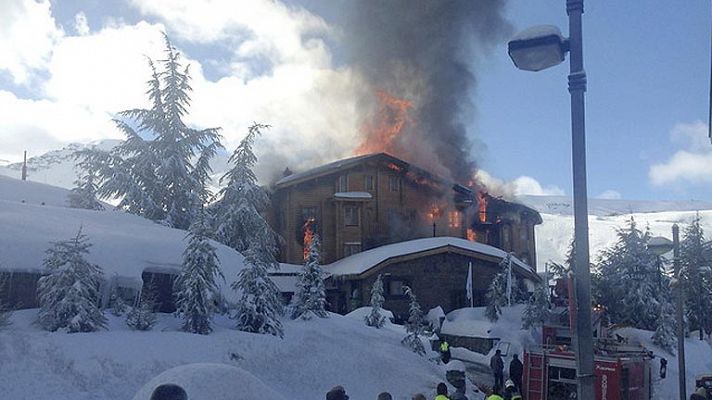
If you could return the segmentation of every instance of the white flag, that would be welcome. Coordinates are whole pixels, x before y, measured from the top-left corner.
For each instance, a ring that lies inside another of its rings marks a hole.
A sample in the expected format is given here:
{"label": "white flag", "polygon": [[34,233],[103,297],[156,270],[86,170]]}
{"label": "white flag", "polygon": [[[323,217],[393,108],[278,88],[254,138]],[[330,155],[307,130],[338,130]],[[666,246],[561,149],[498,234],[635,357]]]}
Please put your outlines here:
{"label": "white flag", "polygon": [[511,253],[507,255],[507,277],[506,294],[507,298],[508,306],[511,307],[512,283],[512,261],[511,257],[512,257]]}
{"label": "white flag", "polygon": [[473,297],[472,276],[472,264],[470,261],[469,266],[466,287],[467,299],[469,300],[471,308],[473,305]]}

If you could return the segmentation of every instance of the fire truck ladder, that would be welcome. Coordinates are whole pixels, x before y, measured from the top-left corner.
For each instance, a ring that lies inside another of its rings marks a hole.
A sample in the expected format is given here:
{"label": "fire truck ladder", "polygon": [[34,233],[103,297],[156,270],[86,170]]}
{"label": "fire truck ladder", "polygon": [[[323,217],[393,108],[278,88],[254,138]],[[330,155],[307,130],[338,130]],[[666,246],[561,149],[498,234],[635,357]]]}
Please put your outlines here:
{"label": "fire truck ladder", "polygon": [[[530,358],[527,363],[527,370],[526,395],[525,400],[545,400],[545,379],[546,379],[544,371],[546,363],[546,349],[544,348],[541,353],[541,357],[532,358],[532,353],[528,354]],[[534,366],[534,360],[538,360],[538,366]]]}

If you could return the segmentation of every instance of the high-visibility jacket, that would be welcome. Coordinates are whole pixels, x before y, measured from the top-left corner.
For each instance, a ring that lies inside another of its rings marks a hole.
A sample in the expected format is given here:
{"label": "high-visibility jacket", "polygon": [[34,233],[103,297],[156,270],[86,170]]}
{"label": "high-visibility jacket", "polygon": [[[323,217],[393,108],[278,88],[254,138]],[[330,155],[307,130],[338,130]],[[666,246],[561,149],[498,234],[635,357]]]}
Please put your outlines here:
{"label": "high-visibility jacket", "polygon": [[449,345],[446,341],[442,341],[440,345],[440,350],[441,352],[445,352],[449,350]]}
{"label": "high-visibility jacket", "polygon": [[435,400],[449,400],[449,398],[445,395],[437,395],[435,398]]}
{"label": "high-visibility jacket", "polygon": [[500,395],[496,394],[492,394],[485,399],[487,400],[505,400]]}

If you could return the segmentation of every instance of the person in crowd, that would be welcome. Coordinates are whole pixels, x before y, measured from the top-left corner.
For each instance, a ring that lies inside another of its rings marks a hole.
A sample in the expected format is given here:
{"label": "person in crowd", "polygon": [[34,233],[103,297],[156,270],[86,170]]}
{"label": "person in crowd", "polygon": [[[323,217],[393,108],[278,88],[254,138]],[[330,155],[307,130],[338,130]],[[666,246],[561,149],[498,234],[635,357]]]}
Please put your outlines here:
{"label": "person in crowd", "polygon": [[465,393],[466,392],[466,388],[463,384],[463,386],[457,386],[454,393],[451,395],[450,400],[469,400]]}
{"label": "person in crowd", "polygon": [[153,392],[149,400],[188,400],[187,394],[183,388],[177,385],[173,384],[164,384],[157,387]]}
{"label": "person in crowd", "polygon": [[504,362],[501,354],[501,350],[497,349],[495,353],[490,360],[490,367],[492,372],[494,376],[494,388],[501,390],[503,386],[504,382],[503,378],[504,376]]}
{"label": "person in crowd", "polygon": [[509,378],[513,381],[516,388],[520,393],[522,390],[522,386],[523,364],[519,359],[517,354],[514,354],[509,366]]}
{"label": "person in crowd", "polygon": [[502,396],[499,394],[499,390],[496,386],[492,388],[486,388],[486,387],[482,390],[485,394],[485,400],[504,400]]}
{"label": "person in crowd", "polygon": [[424,394],[420,393],[418,393],[412,396],[412,400],[427,400]]}
{"label": "person in crowd", "polygon": [[508,379],[505,383],[505,389],[503,395],[504,400],[522,400],[522,397],[515,384],[511,379]]}
{"label": "person in crowd", "polygon": [[393,400],[393,399],[392,395],[388,392],[383,392],[378,395],[377,400]]}
{"label": "person in crowd", "polygon": [[440,344],[441,361],[442,360],[444,364],[445,364],[449,363],[451,356],[450,348],[449,347],[449,343],[445,340],[443,339]]}
{"label": "person in crowd", "polygon": [[437,385],[436,392],[436,396],[434,400],[451,400],[448,396],[448,392],[447,385],[442,382]]}
{"label": "person in crowd", "polygon": [[326,400],[348,400],[349,398],[343,386],[338,385],[338,386],[333,387],[326,395]]}

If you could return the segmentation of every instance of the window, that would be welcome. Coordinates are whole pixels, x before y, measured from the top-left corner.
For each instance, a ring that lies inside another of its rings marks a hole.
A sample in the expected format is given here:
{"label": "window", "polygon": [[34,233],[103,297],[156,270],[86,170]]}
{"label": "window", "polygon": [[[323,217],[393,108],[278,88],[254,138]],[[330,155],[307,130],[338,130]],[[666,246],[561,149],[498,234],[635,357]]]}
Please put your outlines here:
{"label": "window", "polygon": [[359,242],[348,242],[344,244],[344,257],[347,257],[357,253],[361,252],[361,243]]}
{"label": "window", "polygon": [[347,226],[359,226],[359,206],[347,205],[344,208],[344,224]]}
{"label": "window", "polygon": [[337,192],[346,192],[349,190],[348,187],[348,175],[343,175],[338,178],[337,185]]}
{"label": "window", "polygon": [[405,296],[405,286],[408,286],[408,283],[406,281],[399,278],[395,278],[388,281],[387,289],[388,291],[387,293],[389,297],[401,297]]}
{"label": "window", "polygon": [[374,178],[372,175],[365,175],[364,178],[364,189],[367,191],[371,191],[375,189]]}
{"label": "window", "polygon": [[399,192],[400,180],[397,176],[389,176],[389,190],[392,192]]}
{"label": "window", "polygon": [[449,212],[448,213],[448,217],[449,227],[452,228],[460,228],[462,225],[462,213],[458,211],[451,211]]}

